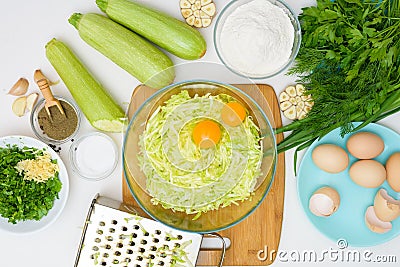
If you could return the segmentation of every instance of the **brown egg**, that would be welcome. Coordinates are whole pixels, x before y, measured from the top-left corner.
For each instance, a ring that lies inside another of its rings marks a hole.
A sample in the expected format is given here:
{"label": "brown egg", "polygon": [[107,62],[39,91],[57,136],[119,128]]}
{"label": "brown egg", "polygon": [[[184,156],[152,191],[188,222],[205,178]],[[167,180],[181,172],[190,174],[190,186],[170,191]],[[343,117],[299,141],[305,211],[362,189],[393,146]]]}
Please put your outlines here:
{"label": "brown egg", "polygon": [[376,157],[381,154],[384,149],[384,143],[382,139],[378,135],[368,132],[358,132],[360,133],[353,134],[348,140],[346,145],[348,150],[350,154],[359,159],[371,159]]}
{"label": "brown egg", "polygon": [[350,167],[349,174],[352,180],[357,184],[364,187],[369,188],[375,188],[381,185],[385,181],[386,177],[386,172],[385,168],[382,164],[377,161],[373,160],[358,160]]}
{"label": "brown egg", "polygon": [[396,191],[396,192],[400,192],[400,152],[396,152],[390,156],[386,163],[387,176],[387,180],[392,189]]}
{"label": "brown egg", "polygon": [[394,199],[389,195],[385,189],[380,189],[377,193],[374,200],[374,210],[376,215],[381,221],[388,222],[395,220],[400,214],[400,201]]}
{"label": "brown egg", "polygon": [[331,144],[323,144],[318,146],[313,150],[312,155],[312,159],[315,164],[321,169],[327,172],[332,173],[338,173],[346,169],[349,163],[349,159],[348,155],[345,150],[338,146]]}

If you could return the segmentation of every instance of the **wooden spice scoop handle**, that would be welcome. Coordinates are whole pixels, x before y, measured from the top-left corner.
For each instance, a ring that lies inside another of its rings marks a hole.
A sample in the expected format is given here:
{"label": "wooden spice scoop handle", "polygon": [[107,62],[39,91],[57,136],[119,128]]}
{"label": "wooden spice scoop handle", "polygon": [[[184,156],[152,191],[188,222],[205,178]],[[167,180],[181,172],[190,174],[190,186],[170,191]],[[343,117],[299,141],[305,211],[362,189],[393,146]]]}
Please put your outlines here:
{"label": "wooden spice scoop handle", "polygon": [[49,85],[48,80],[39,69],[34,72],[34,79],[38,86],[41,91],[42,94],[45,99],[45,106],[47,110],[51,106],[57,106],[62,114],[64,114],[64,111],[58,99],[56,99],[53,95]]}
{"label": "wooden spice scoop handle", "polygon": [[34,73],[34,79],[35,81],[38,85],[46,101],[50,102],[56,100],[53,95],[50,89],[47,78],[45,77],[41,71],[42,70],[36,70]]}

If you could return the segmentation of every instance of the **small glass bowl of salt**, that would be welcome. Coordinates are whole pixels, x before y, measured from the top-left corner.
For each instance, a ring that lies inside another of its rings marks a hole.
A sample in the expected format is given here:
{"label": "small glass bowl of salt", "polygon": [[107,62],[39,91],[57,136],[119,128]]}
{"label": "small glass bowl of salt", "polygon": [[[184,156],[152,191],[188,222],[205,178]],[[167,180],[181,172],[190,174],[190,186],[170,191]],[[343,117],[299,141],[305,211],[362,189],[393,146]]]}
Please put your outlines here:
{"label": "small glass bowl of salt", "polygon": [[73,142],[70,148],[70,159],[73,171],[82,177],[88,180],[95,181],[101,180],[110,176],[114,170],[117,164],[119,155],[117,147],[114,141],[108,135],[98,132],[94,132],[85,135]]}

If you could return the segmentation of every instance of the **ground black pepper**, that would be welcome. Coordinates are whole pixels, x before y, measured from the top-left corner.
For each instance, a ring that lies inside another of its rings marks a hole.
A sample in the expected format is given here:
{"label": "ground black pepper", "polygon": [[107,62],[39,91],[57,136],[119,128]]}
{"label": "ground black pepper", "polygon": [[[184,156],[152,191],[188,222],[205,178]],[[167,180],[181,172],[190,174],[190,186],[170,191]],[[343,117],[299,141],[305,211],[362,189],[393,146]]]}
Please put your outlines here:
{"label": "ground black pepper", "polygon": [[64,111],[65,115],[62,114],[57,107],[58,106],[53,106],[49,108],[51,116],[51,120],[47,113],[45,108],[41,109],[38,114],[38,122],[40,127],[47,136],[55,140],[63,140],[67,138],[72,135],[75,131],[78,125],[78,119],[77,114],[72,106],[63,100],[59,100]]}

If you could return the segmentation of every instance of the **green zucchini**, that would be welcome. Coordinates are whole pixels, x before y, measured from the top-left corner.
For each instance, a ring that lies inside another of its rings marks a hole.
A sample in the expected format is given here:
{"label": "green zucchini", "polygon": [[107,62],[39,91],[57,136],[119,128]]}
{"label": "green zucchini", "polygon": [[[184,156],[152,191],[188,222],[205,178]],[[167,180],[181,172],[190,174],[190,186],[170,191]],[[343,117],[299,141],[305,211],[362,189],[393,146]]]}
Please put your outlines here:
{"label": "green zucchini", "polygon": [[131,31],[108,18],[98,14],[91,13],[85,14],[75,13],[70,17],[69,21],[78,31],[80,36],[84,41],[107,57],[122,68],[135,77],[141,82],[153,88],[158,89],[166,86],[173,82],[175,75],[172,61],[168,56],[149,42]]}
{"label": "green zucchini", "polygon": [[79,107],[93,127],[103,131],[115,132],[119,132],[123,131],[126,124],[125,114],[121,107],[117,104],[105,90],[92,76],[75,55],[64,43],[56,39],[53,39],[46,44],[46,56],[61,78],[72,95]]}
{"label": "green zucchini", "polygon": [[201,58],[206,52],[207,47],[206,42],[200,32],[185,23],[162,12],[150,8],[138,3],[127,0],[96,0],[97,6],[113,20],[121,24],[149,40],[173,54],[181,58],[186,59],[193,60]]}

